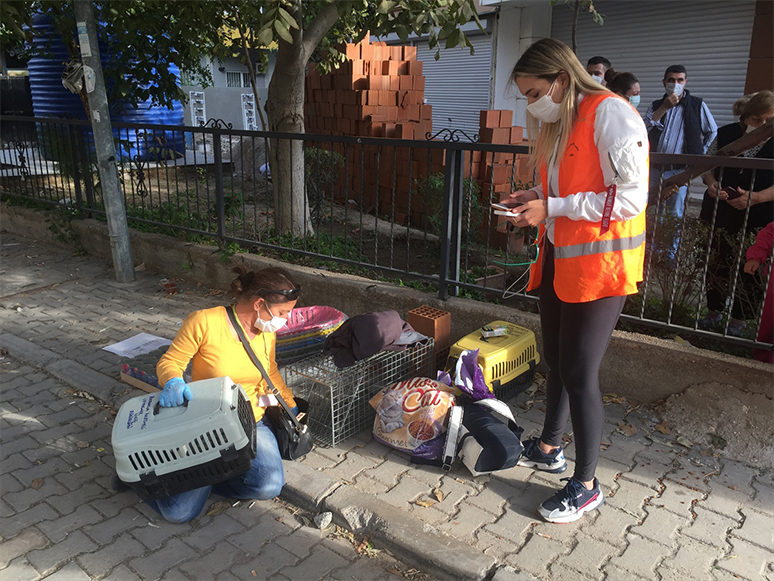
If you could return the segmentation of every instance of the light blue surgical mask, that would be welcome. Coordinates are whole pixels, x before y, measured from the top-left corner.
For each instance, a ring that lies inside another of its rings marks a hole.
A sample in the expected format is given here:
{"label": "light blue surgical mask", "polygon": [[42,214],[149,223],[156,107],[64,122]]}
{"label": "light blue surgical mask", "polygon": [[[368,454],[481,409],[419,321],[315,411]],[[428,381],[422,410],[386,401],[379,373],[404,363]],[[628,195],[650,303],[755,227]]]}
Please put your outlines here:
{"label": "light blue surgical mask", "polygon": [[639,107],[640,99],[640,95],[635,95],[633,96],[629,96],[628,99],[629,103],[635,108]]}

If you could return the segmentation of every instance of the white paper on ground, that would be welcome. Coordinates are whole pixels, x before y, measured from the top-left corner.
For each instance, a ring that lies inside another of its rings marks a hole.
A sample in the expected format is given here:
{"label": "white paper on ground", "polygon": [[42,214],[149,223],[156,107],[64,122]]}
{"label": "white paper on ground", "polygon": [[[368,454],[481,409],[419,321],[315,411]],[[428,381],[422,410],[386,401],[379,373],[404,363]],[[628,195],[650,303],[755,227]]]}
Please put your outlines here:
{"label": "white paper on ground", "polygon": [[118,343],[104,347],[102,349],[123,357],[132,358],[144,354],[149,353],[163,346],[169,345],[173,342],[168,339],[145,333],[141,333]]}

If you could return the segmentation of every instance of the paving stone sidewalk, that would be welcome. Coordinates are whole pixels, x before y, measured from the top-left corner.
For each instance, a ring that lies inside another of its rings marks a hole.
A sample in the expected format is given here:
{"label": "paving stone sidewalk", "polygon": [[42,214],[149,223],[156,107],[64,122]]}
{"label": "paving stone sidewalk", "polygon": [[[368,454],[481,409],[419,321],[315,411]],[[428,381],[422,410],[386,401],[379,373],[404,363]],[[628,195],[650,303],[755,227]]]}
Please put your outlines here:
{"label": "paving stone sidewalk", "polygon": [[[664,426],[652,410],[633,406],[612,395],[607,396],[605,431],[598,473],[607,504],[572,525],[550,525],[539,520],[535,507],[561,485],[560,477],[518,468],[475,479],[461,465],[444,475],[438,469],[409,465],[406,457],[372,441],[367,432],[334,448],[317,448],[302,461],[287,465],[288,482],[281,501],[230,506],[221,514],[201,517],[194,525],[168,525],[129,493],[114,493],[108,488],[113,461],[110,449],[111,409],[79,396],[90,395],[114,405],[138,393],[117,381],[122,359],[100,348],[142,332],[173,338],[182,319],[191,311],[225,303],[223,292],[189,286],[176,295],[166,295],[158,284],[162,276],[139,271],[135,283],[118,284],[104,262],[4,235],[0,248],[0,346],[9,350],[0,366],[0,456],[2,460],[0,515],[0,577],[12,579],[160,579],[385,579],[412,566],[428,571],[428,578],[453,578],[551,579],[774,579],[774,488],[771,467],[749,467],[722,456],[719,450],[682,446],[677,439],[679,426]],[[329,507],[354,530],[360,525],[400,557],[400,563],[382,551],[376,560],[357,556],[347,535],[322,535],[307,522],[320,507]],[[542,421],[543,400],[538,386],[510,402],[527,436],[538,432]],[[348,507],[361,502],[372,522],[358,522]],[[572,461],[575,451],[569,434],[566,456]],[[417,504],[421,500],[435,501],[430,507]]]}

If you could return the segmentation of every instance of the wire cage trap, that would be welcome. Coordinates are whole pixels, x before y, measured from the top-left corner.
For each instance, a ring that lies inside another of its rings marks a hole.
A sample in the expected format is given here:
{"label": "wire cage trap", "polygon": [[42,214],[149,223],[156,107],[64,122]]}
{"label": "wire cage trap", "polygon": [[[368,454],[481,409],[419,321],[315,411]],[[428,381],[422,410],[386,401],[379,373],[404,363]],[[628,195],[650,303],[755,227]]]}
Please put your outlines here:
{"label": "wire cage trap", "polygon": [[308,423],[316,443],[322,446],[331,447],[363,431],[373,423],[375,412],[368,401],[383,388],[399,381],[414,377],[435,377],[434,342],[430,338],[427,344],[419,344],[400,352],[383,351],[352,366],[342,369],[337,368],[330,356],[317,355],[287,366],[283,370],[286,383],[293,393],[309,402]]}

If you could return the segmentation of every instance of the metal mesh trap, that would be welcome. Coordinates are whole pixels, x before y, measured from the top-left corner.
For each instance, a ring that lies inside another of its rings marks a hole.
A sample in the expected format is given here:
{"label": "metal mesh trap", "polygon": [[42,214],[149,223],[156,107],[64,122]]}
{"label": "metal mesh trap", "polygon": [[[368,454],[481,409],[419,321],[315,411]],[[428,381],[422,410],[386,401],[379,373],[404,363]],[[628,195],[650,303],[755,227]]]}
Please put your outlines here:
{"label": "metal mesh trap", "polygon": [[368,401],[383,388],[396,382],[413,377],[435,377],[434,343],[431,338],[426,345],[417,345],[402,352],[383,351],[348,368],[338,369],[331,358],[320,354],[285,367],[283,371],[286,383],[293,393],[309,402],[309,414],[308,423],[317,444],[331,447],[363,431],[373,423],[375,413]]}

